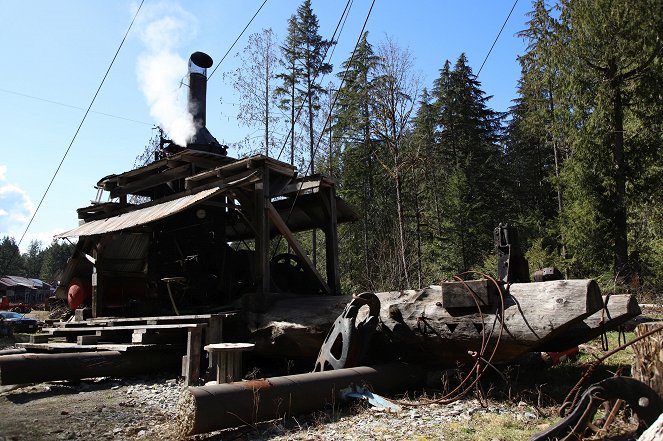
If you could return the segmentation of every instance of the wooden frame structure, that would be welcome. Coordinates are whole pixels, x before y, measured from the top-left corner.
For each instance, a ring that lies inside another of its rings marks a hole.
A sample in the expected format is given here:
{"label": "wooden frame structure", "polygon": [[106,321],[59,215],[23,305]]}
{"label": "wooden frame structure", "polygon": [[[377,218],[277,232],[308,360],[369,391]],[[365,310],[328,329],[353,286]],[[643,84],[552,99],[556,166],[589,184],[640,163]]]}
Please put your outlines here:
{"label": "wooden frame structure", "polygon": [[[262,155],[237,160],[221,154],[188,149],[171,154],[163,153],[161,158],[141,168],[102,178],[97,185],[100,194],[107,192],[110,196],[110,202],[97,201],[78,210],[81,225],[57,237],[80,237],[76,252],[65,270],[63,285],[58,289],[57,296],[65,299],[71,280],[89,280],[93,318],[103,316],[115,304],[120,293],[125,303],[153,298],[163,298],[167,289],[158,282],[163,279],[193,279],[200,276],[185,268],[190,261],[209,272],[203,276],[215,281],[217,289],[228,291],[217,299],[208,298],[203,306],[221,306],[237,299],[237,295],[250,294],[243,306],[254,312],[264,311],[267,306],[267,293],[292,290],[292,286],[275,286],[273,273],[290,272],[281,278],[300,277],[299,293],[333,295],[340,294],[337,231],[338,223],[357,219],[354,211],[335,194],[335,181],[322,175],[299,177],[293,166]],[[324,233],[325,253],[324,271],[316,268],[296,233],[318,228]],[[283,238],[292,252],[285,263],[274,264],[272,239],[279,236]],[[247,256],[236,246],[252,242]],[[212,288],[207,287],[205,297],[214,297]],[[242,269],[234,261],[244,255]],[[132,296],[127,293],[131,291],[145,291]],[[237,277],[237,272],[244,272],[242,280]]]}

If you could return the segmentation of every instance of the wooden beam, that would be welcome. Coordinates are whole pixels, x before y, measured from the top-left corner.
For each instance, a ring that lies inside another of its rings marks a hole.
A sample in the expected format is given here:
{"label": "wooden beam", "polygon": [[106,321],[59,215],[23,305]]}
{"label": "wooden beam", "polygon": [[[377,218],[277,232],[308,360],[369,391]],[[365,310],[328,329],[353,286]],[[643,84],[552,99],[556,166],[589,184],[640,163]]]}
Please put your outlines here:
{"label": "wooden beam", "polygon": [[271,202],[267,201],[268,214],[270,219],[292,248],[295,253],[301,260],[304,266],[315,278],[320,286],[326,294],[332,294],[330,287],[329,287],[306,254],[298,240],[296,239]]}
{"label": "wooden beam", "polygon": [[187,177],[191,172],[191,164],[185,164],[156,174],[150,175],[141,179],[137,179],[131,182],[111,190],[111,197],[118,197],[124,194],[130,194],[157,186],[175,180]]}

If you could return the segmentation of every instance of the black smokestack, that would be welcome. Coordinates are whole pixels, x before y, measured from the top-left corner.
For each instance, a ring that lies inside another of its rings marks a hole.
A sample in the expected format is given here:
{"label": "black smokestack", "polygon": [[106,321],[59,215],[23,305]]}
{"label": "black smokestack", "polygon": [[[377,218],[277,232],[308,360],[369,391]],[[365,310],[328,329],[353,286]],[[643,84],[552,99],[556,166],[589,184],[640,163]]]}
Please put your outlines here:
{"label": "black smokestack", "polygon": [[221,145],[209,132],[206,127],[206,102],[207,80],[206,70],[214,64],[212,58],[208,55],[202,52],[195,52],[190,56],[189,63],[189,80],[188,109],[192,116],[196,128],[196,132],[186,146],[191,149],[226,155],[226,147]]}

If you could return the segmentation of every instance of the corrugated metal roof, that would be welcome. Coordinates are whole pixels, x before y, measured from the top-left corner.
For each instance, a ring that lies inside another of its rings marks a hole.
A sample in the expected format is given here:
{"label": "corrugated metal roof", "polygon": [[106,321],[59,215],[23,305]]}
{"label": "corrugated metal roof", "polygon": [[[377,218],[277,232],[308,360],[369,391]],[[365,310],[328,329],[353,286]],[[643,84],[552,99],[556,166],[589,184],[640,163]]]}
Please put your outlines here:
{"label": "corrugated metal roof", "polygon": [[201,192],[152,206],[139,209],[113,217],[89,222],[66,232],[56,235],[55,238],[89,236],[132,228],[140,225],[144,225],[172,215],[184,210],[220,192],[219,188],[212,188]]}
{"label": "corrugated metal roof", "polygon": [[20,276],[6,276],[0,279],[0,285],[8,286],[21,286],[33,289],[49,288],[51,286],[46,283],[38,279],[32,278],[28,278]]}

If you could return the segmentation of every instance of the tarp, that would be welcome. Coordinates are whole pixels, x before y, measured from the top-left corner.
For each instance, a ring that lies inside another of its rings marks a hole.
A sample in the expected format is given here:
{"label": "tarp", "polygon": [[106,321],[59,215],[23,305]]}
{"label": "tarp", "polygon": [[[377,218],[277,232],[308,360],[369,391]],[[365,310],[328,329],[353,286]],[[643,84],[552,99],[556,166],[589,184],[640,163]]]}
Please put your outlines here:
{"label": "tarp", "polygon": [[78,227],[54,236],[58,238],[89,236],[128,229],[134,227],[146,224],[171,216],[221,192],[215,187],[198,193],[186,196],[170,201],[139,209],[130,212],[107,218],[88,222],[83,224]]}

